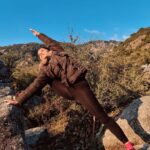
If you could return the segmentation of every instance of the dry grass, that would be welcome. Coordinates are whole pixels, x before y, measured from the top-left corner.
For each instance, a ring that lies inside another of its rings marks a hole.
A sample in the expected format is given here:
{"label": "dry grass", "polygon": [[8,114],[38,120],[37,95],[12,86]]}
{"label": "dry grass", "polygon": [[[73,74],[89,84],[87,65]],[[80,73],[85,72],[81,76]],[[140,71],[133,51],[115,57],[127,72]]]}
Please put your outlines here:
{"label": "dry grass", "polygon": [[11,75],[14,80],[14,82],[18,85],[16,86],[20,89],[24,89],[25,88],[34,80],[38,73],[38,68],[39,64],[37,63],[35,63],[35,64],[27,66],[21,66],[14,69],[12,75]]}
{"label": "dry grass", "polygon": [[60,114],[58,118],[52,121],[47,127],[49,133],[53,135],[57,135],[65,132],[66,127],[68,124],[68,118],[66,113],[61,113],[63,114]]}

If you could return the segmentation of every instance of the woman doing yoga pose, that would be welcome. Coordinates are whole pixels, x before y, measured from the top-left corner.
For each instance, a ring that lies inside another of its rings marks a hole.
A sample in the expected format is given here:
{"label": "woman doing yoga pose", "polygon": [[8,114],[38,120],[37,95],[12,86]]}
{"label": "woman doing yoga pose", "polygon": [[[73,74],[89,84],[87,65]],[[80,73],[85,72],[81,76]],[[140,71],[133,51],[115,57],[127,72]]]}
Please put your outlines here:
{"label": "woman doing yoga pose", "polygon": [[81,104],[83,106],[102,123],[123,143],[124,143],[126,150],[134,150],[133,144],[130,142],[122,130],[119,126],[112,118],[108,116],[101,106],[90,88],[89,84],[85,78],[87,71],[84,67],[72,59],[64,50],[60,45],[59,42],[56,41],[51,38],[47,37],[46,35],[42,34],[35,30],[31,29],[32,33],[45,43],[47,47],[43,47],[38,50],[38,55],[40,59],[40,68],[39,73],[35,80],[23,91],[17,96],[15,100],[7,100],[8,104],[15,105],[20,105],[26,100],[33,95],[36,91],[41,89],[47,84],[49,84],[56,93],[61,96],[68,99],[75,100],[79,101]]}

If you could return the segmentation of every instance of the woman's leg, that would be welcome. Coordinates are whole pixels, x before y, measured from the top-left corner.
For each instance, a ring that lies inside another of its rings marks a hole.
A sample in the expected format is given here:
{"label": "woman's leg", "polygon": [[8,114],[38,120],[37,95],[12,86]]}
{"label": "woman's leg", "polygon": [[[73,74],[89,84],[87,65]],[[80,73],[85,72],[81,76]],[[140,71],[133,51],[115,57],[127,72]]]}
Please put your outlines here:
{"label": "woman's leg", "polygon": [[52,83],[52,88],[58,95],[70,100],[74,100],[74,98],[71,93],[68,87],[61,83],[62,82],[58,80],[54,80]]}
{"label": "woman's leg", "polygon": [[89,86],[88,82],[85,80],[83,80],[73,86],[75,87],[71,87],[71,94],[72,92],[75,98],[75,99],[79,100],[80,103],[87,109],[97,118],[115,135],[118,139],[124,143],[126,143],[128,140],[126,136],[122,130],[116,122],[106,114],[102,107],[97,100],[94,95]]}

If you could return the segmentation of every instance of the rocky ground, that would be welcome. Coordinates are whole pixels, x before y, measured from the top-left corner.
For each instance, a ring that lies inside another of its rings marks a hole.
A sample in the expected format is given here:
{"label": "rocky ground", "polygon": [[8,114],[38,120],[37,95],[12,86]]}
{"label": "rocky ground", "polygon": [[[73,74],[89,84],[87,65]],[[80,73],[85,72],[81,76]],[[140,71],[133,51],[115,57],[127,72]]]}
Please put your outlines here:
{"label": "rocky ground", "polygon": [[[0,121],[1,119],[0,126],[0,150],[39,150],[43,149],[48,150],[48,149],[53,150],[60,149],[62,150],[71,149],[75,150],[80,149],[90,149],[93,147],[92,142],[92,126],[93,122],[91,116],[89,119],[88,113],[83,116],[79,112],[75,111],[71,111],[67,112],[67,114],[70,118],[69,120],[67,117],[65,122],[64,120],[64,115],[62,118],[62,122],[61,124],[61,119],[55,123],[50,125],[46,128],[45,126],[36,127],[28,129],[27,125],[27,118],[25,122],[24,111],[24,109],[20,107],[13,106],[9,106],[5,101],[5,100],[14,98],[14,94],[13,90],[11,90],[10,82],[4,82],[4,80],[2,80],[0,86]],[[28,103],[32,102],[28,102],[25,107],[27,107]],[[80,117],[80,122],[79,120]]]}
{"label": "rocky ground", "polygon": [[21,107],[11,106],[6,103],[5,100],[10,99],[11,99],[14,97],[14,93],[11,89],[10,82],[3,79],[0,83],[0,150],[26,150],[36,146],[44,141],[45,142],[48,137],[48,133],[46,129],[42,127],[38,127],[33,129],[25,130],[24,127],[24,113],[22,108]]}
{"label": "rocky ground", "polygon": [[[52,134],[50,133],[54,132],[55,125],[48,130],[44,127],[38,127],[32,128],[25,130],[24,125],[25,125],[24,118],[24,114],[23,109],[18,107],[12,106],[8,106],[5,101],[7,99],[13,98],[13,92],[10,87],[10,81],[2,79],[0,83],[0,121],[1,119],[0,126],[0,150],[29,150],[52,149],[72,149],[72,145],[69,145],[69,143],[66,143],[68,137],[73,136],[79,136],[78,132],[74,132],[75,126],[71,125],[67,124],[65,128],[66,128],[65,134],[57,134],[59,133]],[[150,125],[149,127],[150,121],[150,114],[149,110],[150,105],[149,96],[145,96],[134,101],[126,108],[118,118],[117,122],[122,128],[131,141],[134,143],[137,150],[150,150]],[[111,134],[109,130],[106,130],[102,142],[106,150],[112,150],[116,149],[117,144],[117,150],[123,150],[124,148],[123,144],[119,141]],[[81,139],[78,141],[79,145],[74,145],[74,150],[79,148],[80,150],[80,145],[85,144]],[[78,128],[79,121],[76,125],[77,131],[79,127]],[[83,130],[81,127],[81,125],[79,130]],[[82,149],[90,149],[86,147]],[[64,147],[65,143],[68,146]],[[100,149],[97,146],[96,149]],[[67,131],[69,136],[64,136],[68,134]],[[68,131],[72,130],[73,132]],[[86,120],[85,118],[84,124]]]}
{"label": "rocky ground", "polygon": [[[29,100],[25,103],[23,107],[10,106],[4,101],[6,100],[15,98],[15,93],[11,87],[11,82],[5,74],[8,74],[7,69],[1,69],[2,73],[0,72],[1,76],[0,85],[0,150],[50,150],[62,149],[61,150],[71,149],[73,150],[82,149],[86,150],[91,149],[94,147],[98,148],[99,147],[96,143],[96,138],[94,141],[92,131],[95,135],[98,130],[99,126],[99,122],[96,122],[94,132],[93,129],[93,120],[92,116],[88,113],[82,113],[76,110],[74,110],[75,106],[71,106],[74,107],[68,111],[64,111],[59,117],[59,118],[47,125],[43,125],[39,126],[31,125],[30,121],[25,116],[25,110],[29,109],[30,106],[34,107],[37,105],[41,104],[42,100],[38,97],[34,97]],[[52,104],[52,107],[55,108],[55,104]],[[59,106],[59,111],[63,109]],[[4,63],[1,67],[5,68]],[[59,100],[58,101],[60,104]]]}

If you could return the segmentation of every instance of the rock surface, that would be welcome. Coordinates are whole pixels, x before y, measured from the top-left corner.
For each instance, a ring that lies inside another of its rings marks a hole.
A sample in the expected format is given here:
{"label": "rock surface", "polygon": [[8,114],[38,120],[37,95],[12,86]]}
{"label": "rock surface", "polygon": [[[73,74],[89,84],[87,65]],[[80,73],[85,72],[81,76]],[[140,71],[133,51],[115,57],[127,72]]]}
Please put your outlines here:
{"label": "rock surface", "polygon": [[46,129],[47,128],[41,127],[37,127],[35,128],[29,129],[25,131],[25,135],[27,142],[27,143],[31,149],[32,148],[34,147],[35,149],[38,145],[42,145],[41,144],[46,142],[49,137],[49,135]]}
{"label": "rock surface", "polygon": [[[136,150],[145,150],[150,149],[150,109],[150,97],[148,96],[146,96],[135,100],[126,108],[125,109],[119,117],[119,118],[117,121],[117,122],[123,130],[131,142],[132,141],[135,145]],[[124,145],[108,130],[106,130],[106,131],[103,138],[103,143],[106,150],[113,150],[115,149],[120,150],[124,150]],[[109,142],[112,141],[114,142]]]}
{"label": "rock surface", "polygon": [[23,123],[23,114],[22,109],[14,106],[8,106],[8,104],[4,101],[7,100],[9,98],[10,100],[10,97],[8,96],[4,96],[6,97],[0,98],[0,150],[24,150],[28,149],[26,144],[24,132]]}
{"label": "rock surface", "polygon": [[9,71],[8,70],[8,69],[0,59],[0,78],[8,76]]}
{"label": "rock surface", "polygon": [[[6,83],[1,82],[0,87],[0,150],[31,150],[35,149],[40,145],[45,144],[45,142],[49,139],[49,135],[46,129],[42,127],[38,127],[26,130],[25,131],[24,124],[25,126],[24,120],[24,116],[22,107],[19,107],[8,105],[5,100],[11,99],[15,96],[11,95],[13,92],[10,87],[9,83],[6,84]],[[34,101],[32,103],[28,102],[26,105],[29,103],[34,106],[40,103],[42,99],[34,98],[33,97]],[[37,99],[37,102],[35,102],[35,99]]]}

